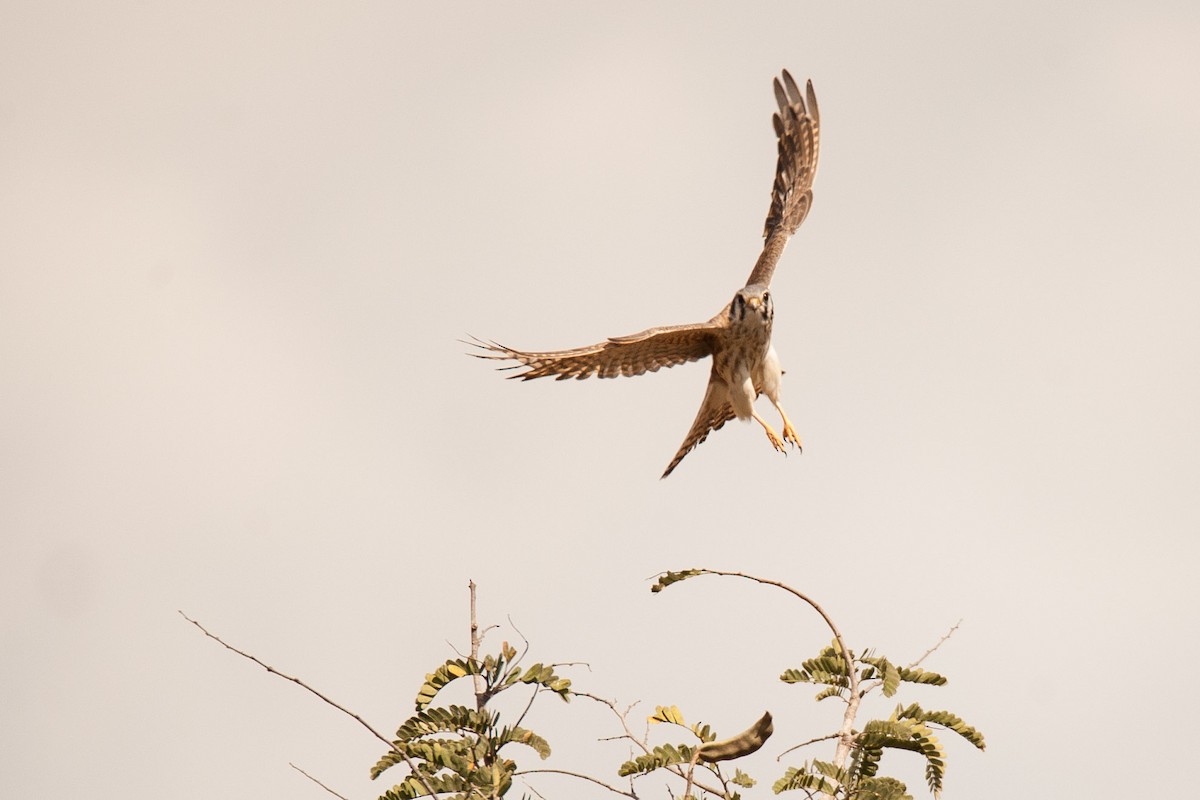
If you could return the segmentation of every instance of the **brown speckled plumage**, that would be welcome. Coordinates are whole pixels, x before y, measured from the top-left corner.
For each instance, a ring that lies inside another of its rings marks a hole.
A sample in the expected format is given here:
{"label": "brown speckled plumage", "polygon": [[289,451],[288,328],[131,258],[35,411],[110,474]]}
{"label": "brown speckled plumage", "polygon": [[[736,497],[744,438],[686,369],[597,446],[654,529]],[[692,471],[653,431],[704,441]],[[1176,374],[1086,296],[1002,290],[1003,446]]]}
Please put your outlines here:
{"label": "brown speckled plumage", "polygon": [[[783,441],[799,445],[799,439],[779,404],[781,368],[771,343],[773,308],[768,286],[787,241],[804,221],[812,202],[812,186],[819,155],[819,114],[811,81],[803,94],[786,69],[773,83],[779,110],[772,118],[778,140],[778,160],[770,207],[764,230],[765,244],[746,284],[723,310],[707,322],[651,328],[633,335],[612,338],[590,346],[558,351],[524,351],[477,339],[471,343],[487,352],[474,354],[482,358],[516,361],[509,369],[525,368],[511,377],[527,380],[552,376],[559,380],[574,378],[635,376],[711,356],[715,358],[704,400],[689,433],[662,477],[667,477],[690,451],[734,417],[759,421],[775,449],[783,451]],[[782,416],[785,429],[782,441],[752,407],[759,394],[767,394]]]}

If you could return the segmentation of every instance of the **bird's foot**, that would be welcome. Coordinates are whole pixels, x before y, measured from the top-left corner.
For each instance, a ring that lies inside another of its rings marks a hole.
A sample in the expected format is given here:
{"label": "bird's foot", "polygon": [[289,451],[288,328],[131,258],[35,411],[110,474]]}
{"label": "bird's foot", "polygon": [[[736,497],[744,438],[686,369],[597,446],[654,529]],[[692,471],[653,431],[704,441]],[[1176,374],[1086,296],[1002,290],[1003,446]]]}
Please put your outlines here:
{"label": "bird's foot", "polygon": [[772,445],[776,450],[785,454],[785,456],[787,452],[783,444],[783,442],[772,428],[764,423],[763,426],[768,439]]}
{"label": "bird's foot", "polygon": [[803,449],[801,442],[795,430],[789,421],[785,418],[784,422],[783,435],[784,440],[792,444],[802,453]]}

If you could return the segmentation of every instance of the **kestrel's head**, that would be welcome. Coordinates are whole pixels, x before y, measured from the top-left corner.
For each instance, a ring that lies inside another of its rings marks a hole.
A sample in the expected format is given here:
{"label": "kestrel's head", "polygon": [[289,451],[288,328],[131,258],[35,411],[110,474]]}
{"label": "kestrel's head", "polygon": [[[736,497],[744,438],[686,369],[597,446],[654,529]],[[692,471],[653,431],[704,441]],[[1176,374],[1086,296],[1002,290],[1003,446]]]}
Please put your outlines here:
{"label": "kestrel's head", "polygon": [[733,325],[743,324],[749,321],[764,325],[769,325],[773,318],[773,306],[770,292],[766,287],[757,284],[746,286],[738,291],[731,302],[729,309],[729,320]]}

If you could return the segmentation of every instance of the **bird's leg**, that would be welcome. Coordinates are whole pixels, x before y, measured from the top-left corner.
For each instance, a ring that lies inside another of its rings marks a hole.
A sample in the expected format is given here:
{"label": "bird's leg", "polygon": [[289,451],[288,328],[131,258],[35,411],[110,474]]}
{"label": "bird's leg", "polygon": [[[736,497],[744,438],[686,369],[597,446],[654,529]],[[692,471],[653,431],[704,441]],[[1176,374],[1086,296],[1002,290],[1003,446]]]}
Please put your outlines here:
{"label": "bird's leg", "polygon": [[774,398],[769,398],[780,414],[783,421],[783,436],[784,440],[793,444],[802,452],[803,448],[799,438],[786,413],[779,402]]}
{"label": "bird's leg", "polygon": [[786,453],[782,441],[770,425],[755,411],[752,413],[753,419],[757,421],[763,428],[771,444],[777,451]]}

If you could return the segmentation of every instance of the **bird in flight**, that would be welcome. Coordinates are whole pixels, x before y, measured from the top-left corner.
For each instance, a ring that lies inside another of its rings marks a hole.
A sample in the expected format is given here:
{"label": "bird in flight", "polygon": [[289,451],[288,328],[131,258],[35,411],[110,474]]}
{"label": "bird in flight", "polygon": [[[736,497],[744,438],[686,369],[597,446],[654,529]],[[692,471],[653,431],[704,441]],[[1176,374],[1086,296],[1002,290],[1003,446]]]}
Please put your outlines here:
{"label": "bird in flight", "polygon": [[[819,112],[811,80],[803,93],[786,69],[773,83],[779,110],[772,118],[778,141],[778,161],[764,233],[765,243],[746,283],[717,315],[705,322],[658,327],[574,349],[542,352],[518,350],[493,342],[476,339],[472,344],[486,352],[473,354],[477,357],[518,362],[502,369],[525,369],[511,377],[527,380],[551,376],[559,380],[573,378],[635,376],[711,356],[714,362],[701,408],[681,446],[661,477],[668,477],[688,453],[732,418],[758,421],[774,449],[785,453],[784,442],[800,447],[800,440],[780,402],[783,370],[771,340],[774,308],[768,284],[787,243],[803,222],[812,204],[812,188],[819,156]],[[782,437],[754,410],[754,401],[764,393],[782,417]]]}

